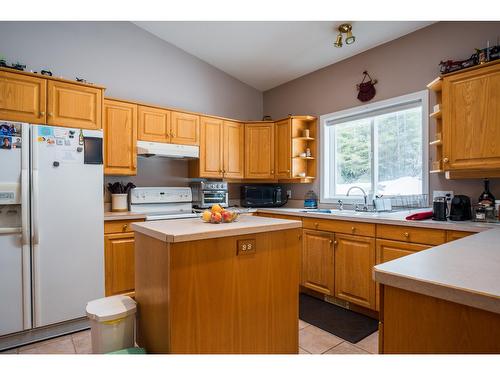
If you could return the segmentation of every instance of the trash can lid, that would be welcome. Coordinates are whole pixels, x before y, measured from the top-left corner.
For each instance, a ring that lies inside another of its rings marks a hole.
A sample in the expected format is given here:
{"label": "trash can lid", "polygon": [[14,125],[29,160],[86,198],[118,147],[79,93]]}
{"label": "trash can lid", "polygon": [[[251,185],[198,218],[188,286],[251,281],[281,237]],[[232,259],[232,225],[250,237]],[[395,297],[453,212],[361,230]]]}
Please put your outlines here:
{"label": "trash can lid", "polygon": [[118,295],[99,299],[88,302],[86,308],[87,315],[89,318],[100,322],[123,318],[133,314],[136,312],[136,302],[131,298],[127,296]]}

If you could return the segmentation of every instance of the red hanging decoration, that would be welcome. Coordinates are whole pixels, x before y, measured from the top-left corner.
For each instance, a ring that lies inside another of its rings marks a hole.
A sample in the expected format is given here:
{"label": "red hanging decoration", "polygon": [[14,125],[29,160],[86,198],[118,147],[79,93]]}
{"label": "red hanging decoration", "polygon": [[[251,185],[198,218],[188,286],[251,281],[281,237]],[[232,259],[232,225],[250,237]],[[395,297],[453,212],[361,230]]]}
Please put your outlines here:
{"label": "red hanging decoration", "polygon": [[[377,80],[373,80],[366,70],[362,73],[364,74],[363,79],[361,83],[356,85],[358,91],[358,95],[357,97],[360,101],[365,102],[372,100],[376,93],[375,87],[374,85],[378,82]],[[369,77],[369,81],[365,82],[365,81]]]}

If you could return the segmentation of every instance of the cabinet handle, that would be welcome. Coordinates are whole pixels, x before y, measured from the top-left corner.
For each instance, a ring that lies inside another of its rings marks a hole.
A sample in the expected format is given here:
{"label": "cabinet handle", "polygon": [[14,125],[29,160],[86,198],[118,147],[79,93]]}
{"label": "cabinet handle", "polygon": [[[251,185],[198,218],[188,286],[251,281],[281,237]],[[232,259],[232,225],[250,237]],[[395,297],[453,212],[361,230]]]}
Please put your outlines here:
{"label": "cabinet handle", "polygon": [[124,224],[122,227],[122,230],[125,230],[123,231],[127,230],[128,224]]}
{"label": "cabinet handle", "polygon": [[54,113],[50,112],[49,111],[48,116],[52,117],[54,115],[52,114]]}
{"label": "cabinet handle", "polygon": [[320,223],[314,223],[314,227],[317,228],[318,228],[319,224]]}
{"label": "cabinet handle", "polygon": [[289,173],[290,173],[290,170],[288,168],[286,172]]}
{"label": "cabinet handle", "polygon": [[[336,240],[333,241],[334,246],[336,246],[338,243],[338,241]],[[331,243],[332,243],[331,239],[330,242]]]}
{"label": "cabinet handle", "polygon": [[175,133],[172,132],[171,135],[171,137],[175,138]]}
{"label": "cabinet handle", "polygon": [[274,170],[271,170],[271,174],[274,174]]}
{"label": "cabinet handle", "polygon": [[449,161],[449,159],[445,157],[444,159],[443,157],[443,162],[446,163],[450,162]]}
{"label": "cabinet handle", "polygon": [[356,230],[357,229],[353,226],[352,228],[351,226],[351,231],[354,233]]}
{"label": "cabinet handle", "polygon": [[40,116],[45,116],[45,112],[41,111],[43,112],[40,112]]}
{"label": "cabinet handle", "polygon": [[407,238],[409,237],[409,233],[407,232],[405,232],[403,233],[404,237],[408,237]]}

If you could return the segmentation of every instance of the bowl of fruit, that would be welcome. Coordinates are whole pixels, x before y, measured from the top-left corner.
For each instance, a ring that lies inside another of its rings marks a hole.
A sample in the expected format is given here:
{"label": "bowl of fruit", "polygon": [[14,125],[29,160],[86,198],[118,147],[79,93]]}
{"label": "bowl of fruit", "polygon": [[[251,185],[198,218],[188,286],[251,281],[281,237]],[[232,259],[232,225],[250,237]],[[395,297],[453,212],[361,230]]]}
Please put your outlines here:
{"label": "bowl of fruit", "polygon": [[237,220],[239,216],[239,212],[236,210],[231,210],[225,209],[218,204],[214,204],[210,210],[206,210],[201,213],[201,218],[204,222],[209,223],[216,224],[225,223],[229,223],[233,222]]}

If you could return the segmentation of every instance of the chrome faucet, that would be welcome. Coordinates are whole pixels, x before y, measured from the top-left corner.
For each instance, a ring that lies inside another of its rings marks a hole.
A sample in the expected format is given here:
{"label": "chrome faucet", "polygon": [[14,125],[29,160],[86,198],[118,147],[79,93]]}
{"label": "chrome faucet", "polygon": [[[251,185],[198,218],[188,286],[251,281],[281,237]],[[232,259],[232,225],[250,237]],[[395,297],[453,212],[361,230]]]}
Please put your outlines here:
{"label": "chrome faucet", "polygon": [[[364,204],[362,210],[363,211],[368,211],[367,200],[367,195],[366,193],[361,187],[357,186],[353,186],[349,188],[346,194],[348,197],[352,189],[360,189],[363,194],[364,200]],[[358,210],[358,205],[356,205],[356,210]]]}

